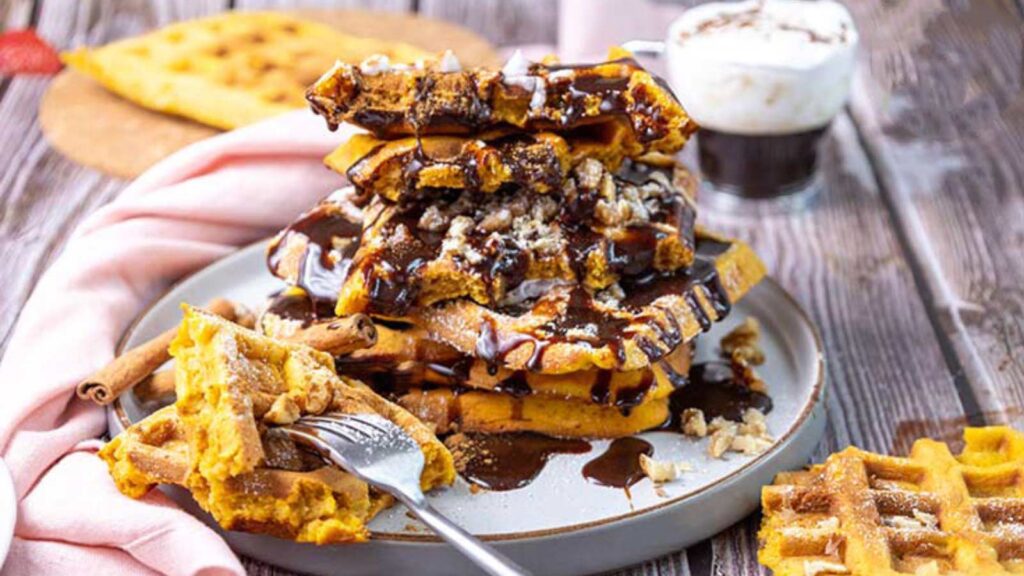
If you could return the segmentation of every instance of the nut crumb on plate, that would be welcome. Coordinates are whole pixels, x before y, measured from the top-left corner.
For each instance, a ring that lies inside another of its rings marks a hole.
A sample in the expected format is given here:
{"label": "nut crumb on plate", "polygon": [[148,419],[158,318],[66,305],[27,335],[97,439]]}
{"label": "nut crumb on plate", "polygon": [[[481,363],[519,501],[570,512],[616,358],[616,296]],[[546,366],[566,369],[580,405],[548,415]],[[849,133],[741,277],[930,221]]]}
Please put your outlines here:
{"label": "nut crumb on plate", "polygon": [[653,482],[658,483],[670,482],[677,479],[685,472],[692,470],[691,466],[687,462],[679,461],[657,460],[642,453],[639,457],[640,467],[644,472]]}

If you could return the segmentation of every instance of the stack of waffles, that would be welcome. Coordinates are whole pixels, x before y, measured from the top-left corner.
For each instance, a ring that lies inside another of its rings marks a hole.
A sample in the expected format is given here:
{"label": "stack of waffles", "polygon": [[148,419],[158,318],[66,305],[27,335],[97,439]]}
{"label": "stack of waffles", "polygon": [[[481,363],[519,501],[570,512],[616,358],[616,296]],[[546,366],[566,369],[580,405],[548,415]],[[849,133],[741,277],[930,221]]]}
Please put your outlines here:
{"label": "stack of waffles", "polygon": [[308,89],[307,100],[332,128],[346,121],[369,131],[347,141],[326,159],[328,166],[345,175],[353,186],[337,191],[281,232],[268,249],[268,266],[290,286],[272,301],[258,324],[265,334],[285,338],[343,316],[369,314],[379,328],[377,345],[337,358],[339,372],[363,381],[417,415],[439,433],[529,431],[568,437],[618,437],[661,426],[670,418],[669,394],[688,372],[691,340],[721,318],[765,274],[762,264],[744,243],[714,236],[695,227],[694,178],[671,158],[697,128],[662,81],[641,68],[627,53],[614,49],[606,62],[584,66],[529,62],[516,54],[501,70],[463,69],[451,54],[415,66],[391,64],[386,57],[370,58],[359,65],[337,64]]}

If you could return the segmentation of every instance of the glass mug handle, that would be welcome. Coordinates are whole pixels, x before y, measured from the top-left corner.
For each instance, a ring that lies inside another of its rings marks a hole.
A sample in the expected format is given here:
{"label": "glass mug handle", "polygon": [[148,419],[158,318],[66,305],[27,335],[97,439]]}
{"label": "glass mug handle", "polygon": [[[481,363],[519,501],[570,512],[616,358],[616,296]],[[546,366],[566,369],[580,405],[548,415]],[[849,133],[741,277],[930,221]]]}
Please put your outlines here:
{"label": "glass mug handle", "polygon": [[625,49],[639,56],[660,57],[665,53],[666,47],[664,41],[658,41],[638,39],[622,42],[621,46]]}

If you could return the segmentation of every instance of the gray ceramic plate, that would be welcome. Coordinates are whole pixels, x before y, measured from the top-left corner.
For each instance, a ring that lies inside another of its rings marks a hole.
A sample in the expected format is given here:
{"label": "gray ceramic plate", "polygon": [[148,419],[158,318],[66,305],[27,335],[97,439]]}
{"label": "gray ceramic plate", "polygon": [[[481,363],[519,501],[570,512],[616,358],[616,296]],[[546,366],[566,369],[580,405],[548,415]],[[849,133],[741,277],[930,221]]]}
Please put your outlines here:
{"label": "gray ceramic plate", "polygon": [[[717,461],[705,457],[706,440],[693,440],[674,433],[652,432],[641,435],[655,446],[655,458],[690,461],[695,470],[659,491],[646,479],[632,487],[629,499],[624,490],[591,484],[580,473],[583,464],[602,452],[608,442],[595,442],[589,454],[556,456],[530,485],[514,491],[471,494],[465,482],[430,496],[434,506],[474,533],[495,541],[500,549],[538,574],[586,574],[634,564],[680,548],[715,534],[749,514],[758,506],[760,488],[779,471],[805,465],[824,428],[824,377],[821,344],[814,327],[797,303],[773,280],[765,280],[738,305],[729,318],[701,339],[708,345],[698,348],[698,359],[712,355],[719,337],[750,314],[762,321],[762,342],[768,360],[759,372],[768,383],[775,406],[767,418],[770,432],[778,439],[771,449],[755,458],[734,454]],[[400,506],[379,515],[370,525],[375,538],[369,544],[321,547],[232,532],[223,535],[239,553],[297,571],[316,574],[458,574],[474,572],[456,553],[411,521]],[[202,303],[219,296],[256,306],[282,285],[265,270],[262,243],[247,248],[198,272],[179,284],[150,308],[129,331],[123,345],[133,347],[180,321],[180,302]],[[114,434],[146,414],[129,393],[110,413],[110,433]],[[209,523],[213,523],[182,489],[170,488],[167,493]]]}

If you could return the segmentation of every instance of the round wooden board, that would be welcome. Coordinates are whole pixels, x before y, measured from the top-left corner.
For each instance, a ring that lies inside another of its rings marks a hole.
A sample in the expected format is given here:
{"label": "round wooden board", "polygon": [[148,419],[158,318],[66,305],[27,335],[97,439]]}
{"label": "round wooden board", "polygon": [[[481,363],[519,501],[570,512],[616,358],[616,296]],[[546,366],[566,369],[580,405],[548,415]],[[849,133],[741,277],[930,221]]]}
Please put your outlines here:
{"label": "round wooden board", "polygon": [[[88,77],[66,68],[53,79],[40,104],[39,119],[43,132],[53,146],[74,161],[114,176],[129,179],[137,176],[154,163],[185,146],[218,133],[218,129],[205,126],[190,120],[144,109],[108,91]],[[449,23],[408,14],[349,10],[304,10],[291,13],[297,16],[330,24],[343,32],[355,35],[402,41],[432,51],[452,49],[464,63],[471,65],[495,64],[499,59],[495,50],[486,40],[465,28]]]}

